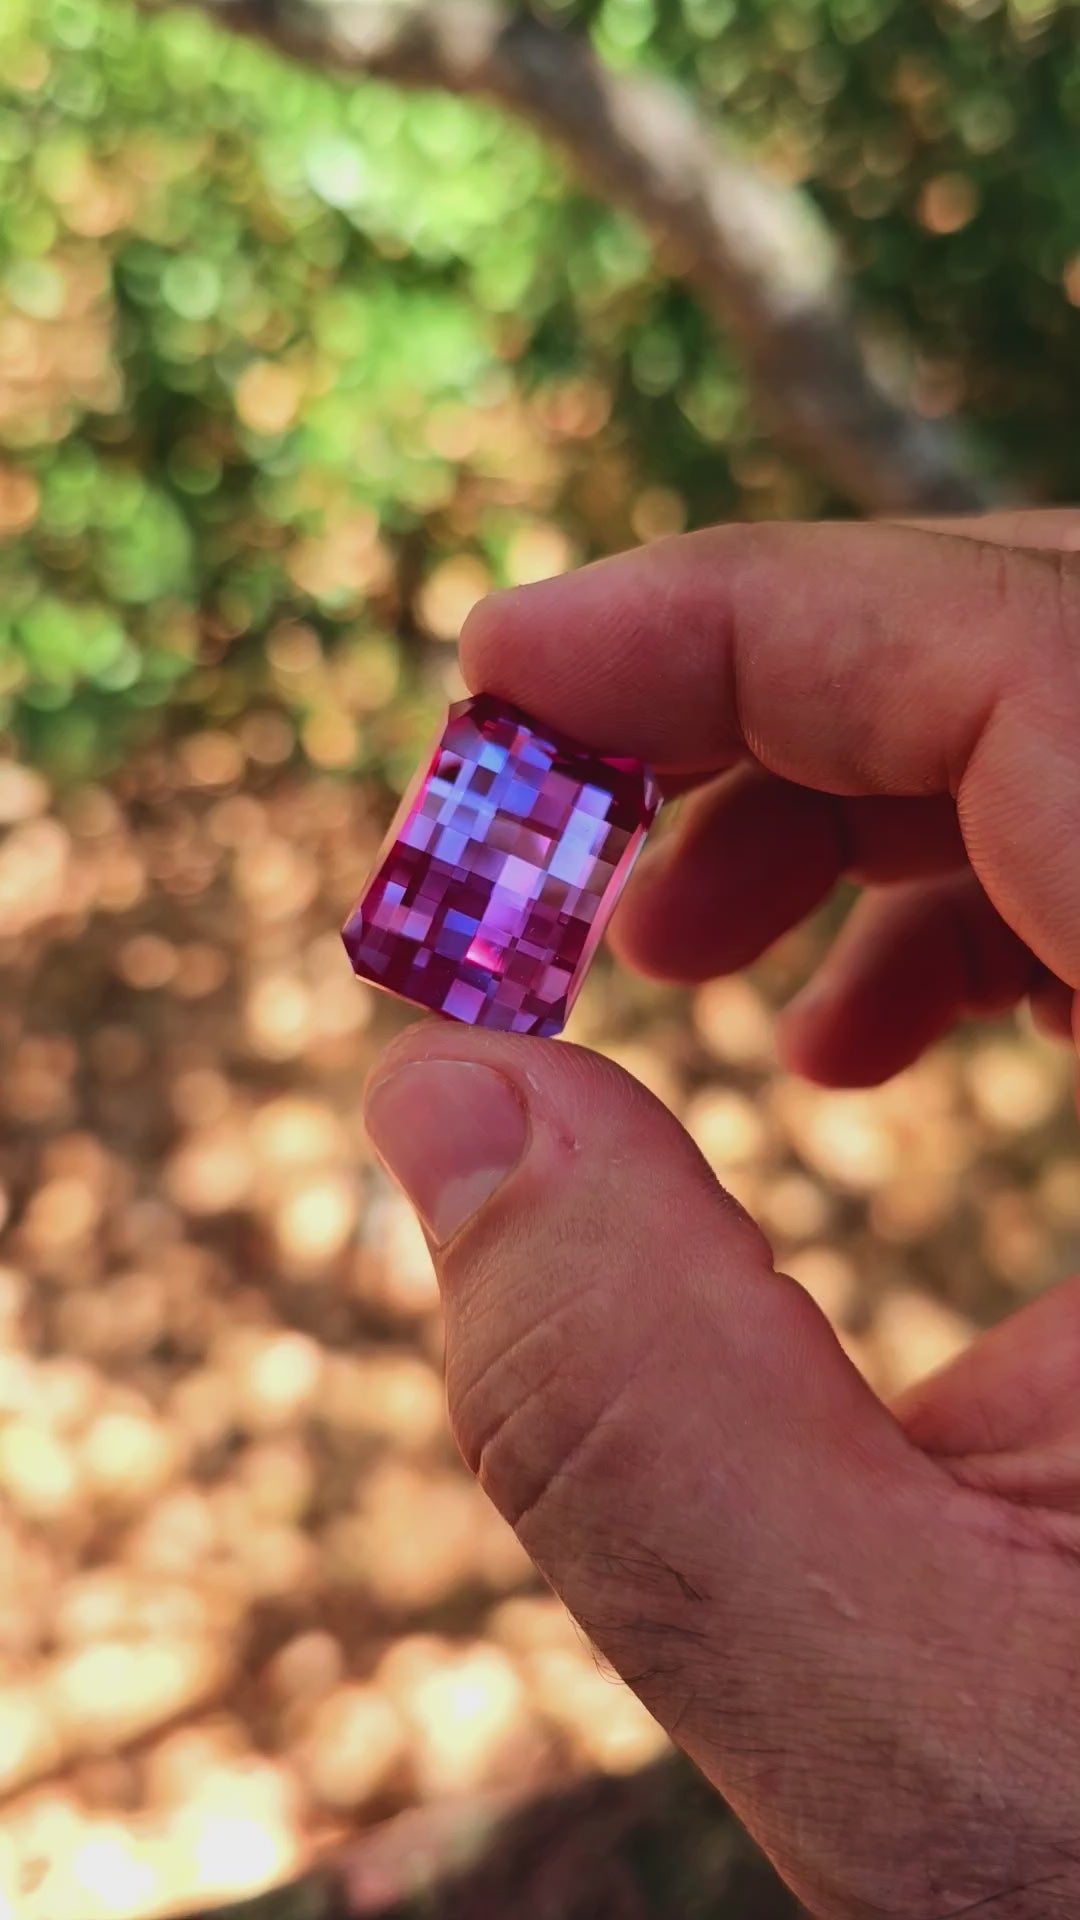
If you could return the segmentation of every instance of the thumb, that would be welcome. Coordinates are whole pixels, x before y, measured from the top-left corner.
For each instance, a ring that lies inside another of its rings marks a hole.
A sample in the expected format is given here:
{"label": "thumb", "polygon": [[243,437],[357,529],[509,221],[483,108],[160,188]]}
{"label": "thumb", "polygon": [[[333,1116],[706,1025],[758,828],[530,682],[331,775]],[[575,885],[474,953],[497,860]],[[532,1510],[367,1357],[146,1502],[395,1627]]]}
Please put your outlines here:
{"label": "thumb", "polygon": [[[445,1301],[449,1406],[462,1453],[535,1562],[600,1649],[754,1829],[805,1898],[822,1896],[835,1826],[847,1876],[860,1845],[872,1860],[897,1845],[896,1779],[883,1791],[882,1752],[896,1765],[896,1732],[864,1705],[903,1695],[906,1648],[926,1679],[924,1599],[948,1588],[953,1569],[933,1563],[942,1477],[869,1392],[808,1295],[775,1271],[759,1230],[718,1186],[686,1135],[654,1098],[608,1062],[569,1046],[438,1027],[414,1029],[380,1066],[368,1092],[368,1123],[377,1151],[416,1204],[433,1249]],[[852,1807],[852,1784],[866,1776],[866,1806]],[[828,1902],[814,1911],[866,1911]]]}

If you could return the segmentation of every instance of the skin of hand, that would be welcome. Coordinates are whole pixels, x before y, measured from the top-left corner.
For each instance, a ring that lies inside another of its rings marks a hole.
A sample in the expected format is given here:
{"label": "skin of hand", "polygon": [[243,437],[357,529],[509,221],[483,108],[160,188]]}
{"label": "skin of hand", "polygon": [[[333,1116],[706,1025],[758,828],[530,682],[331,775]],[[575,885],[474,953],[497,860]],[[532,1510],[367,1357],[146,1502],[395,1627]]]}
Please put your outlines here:
{"label": "skin of hand", "polygon": [[[446,1312],[448,1401],[461,1452],[551,1585],[605,1656],[734,1807],[817,1920],[1074,1920],[1080,1912],[1080,1276],[1029,1306],[890,1409],[874,1398],[806,1293],[776,1271],[762,1233],[720,1188],[675,1119],[619,1069],[581,1049],[430,1023],[411,1030],[376,1067],[366,1100],[374,1146],[416,1205],[434,1254]],[[622,956],[650,974],[689,982],[743,967],[848,875],[865,889],[836,945],[781,1025],[785,1064],[829,1085],[870,1085],[901,1068],[961,1016],[993,1014],[1029,997],[1043,1026],[1077,1045],[1080,1033],[1080,621],[1080,515],[1042,514],[939,525],[737,527],[687,536],[484,602],[462,635],[465,676],[606,752],[640,755],[689,796],[676,830],[644,859],[615,925]]]}

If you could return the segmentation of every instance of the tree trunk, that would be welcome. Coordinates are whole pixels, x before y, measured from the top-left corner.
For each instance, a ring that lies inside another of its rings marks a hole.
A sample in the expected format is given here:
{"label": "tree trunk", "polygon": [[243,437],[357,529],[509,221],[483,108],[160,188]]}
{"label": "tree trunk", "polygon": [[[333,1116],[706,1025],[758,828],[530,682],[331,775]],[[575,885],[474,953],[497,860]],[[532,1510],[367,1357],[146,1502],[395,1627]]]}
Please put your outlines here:
{"label": "tree trunk", "polygon": [[[682,275],[719,328],[738,343],[762,411],[781,439],[826,481],[867,513],[975,512],[988,500],[965,460],[959,439],[946,425],[921,418],[875,371],[863,349],[835,246],[808,198],[769,179],[696,112],[686,94],[657,78],[608,73],[581,36],[527,17],[509,17],[489,0],[200,0],[204,10],[226,26],[267,41],[287,55],[338,73],[375,75],[398,84],[487,98],[528,123],[560,147],[578,174],[604,199],[637,217],[662,247],[665,267]],[[142,0],[152,8],[169,0]]]}

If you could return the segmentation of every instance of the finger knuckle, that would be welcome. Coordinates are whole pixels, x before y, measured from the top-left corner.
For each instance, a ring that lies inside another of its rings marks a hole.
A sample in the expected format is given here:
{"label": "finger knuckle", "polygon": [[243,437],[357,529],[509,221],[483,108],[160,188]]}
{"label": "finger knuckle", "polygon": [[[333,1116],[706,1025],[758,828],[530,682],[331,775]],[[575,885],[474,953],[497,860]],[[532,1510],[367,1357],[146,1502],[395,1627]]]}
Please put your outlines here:
{"label": "finger knuckle", "polygon": [[569,1281],[555,1294],[547,1289],[543,1308],[517,1315],[504,1304],[498,1318],[476,1320],[455,1343],[448,1361],[447,1383],[451,1426],[460,1452],[499,1510],[515,1527],[570,1475],[571,1466],[609,1410],[612,1396],[606,1373],[601,1327],[602,1309],[591,1288]]}

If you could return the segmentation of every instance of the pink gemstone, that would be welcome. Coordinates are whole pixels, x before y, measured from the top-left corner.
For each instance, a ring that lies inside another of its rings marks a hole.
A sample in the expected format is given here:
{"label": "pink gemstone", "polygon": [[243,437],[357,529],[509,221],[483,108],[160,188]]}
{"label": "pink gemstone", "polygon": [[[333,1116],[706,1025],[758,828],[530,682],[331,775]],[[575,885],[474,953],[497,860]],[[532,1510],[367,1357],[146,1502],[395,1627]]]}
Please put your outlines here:
{"label": "pink gemstone", "polygon": [[342,931],[355,973],[403,998],[470,1024],[527,1034],[550,1035],[560,1032],[661,801],[654,776],[638,761],[599,757],[488,694],[453,704],[433,751],[408,789],[378,856],[375,872]]}

